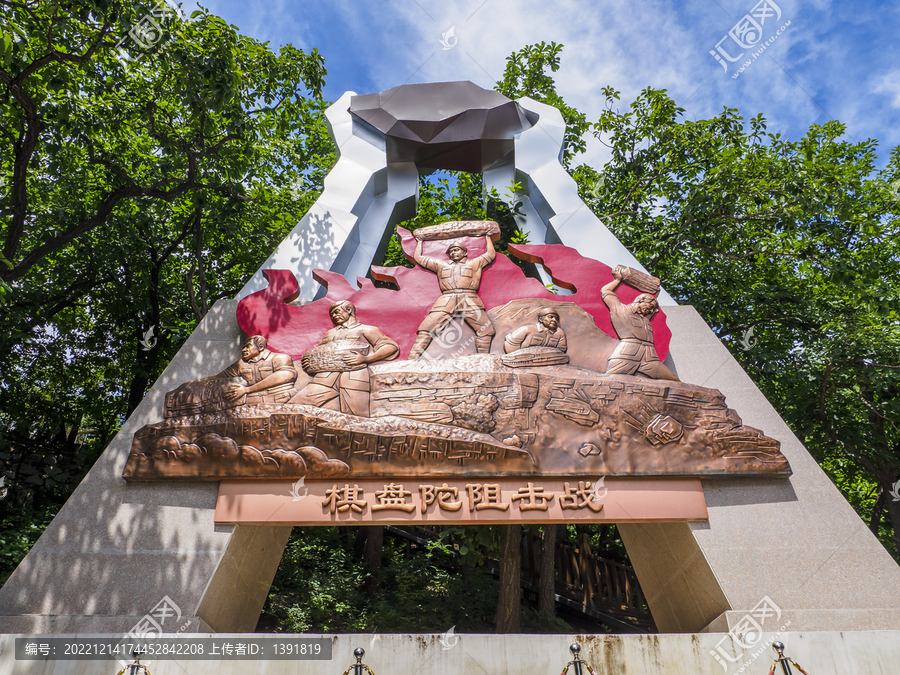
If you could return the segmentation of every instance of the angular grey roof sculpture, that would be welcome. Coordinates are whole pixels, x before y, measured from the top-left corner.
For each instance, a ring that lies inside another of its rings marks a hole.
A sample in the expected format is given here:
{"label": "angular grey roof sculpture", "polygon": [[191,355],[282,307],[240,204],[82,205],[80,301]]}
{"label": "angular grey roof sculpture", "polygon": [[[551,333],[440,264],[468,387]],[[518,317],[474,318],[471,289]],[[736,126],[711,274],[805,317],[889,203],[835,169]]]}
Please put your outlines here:
{"label": "angular grey roof sculpture", "polygon": [[[613,266],[620,264],[647,271],[580,199],[576,184],[560,164],[566,123],[556,108],[525,98],[514,102],[495,91],[482,89],[469,81],[402,85],[379,93],[360,96],[348,91],[325,112],[340,158],[325,180],[325,190],[314,205],[239,293],[238,299],[267,287],[262,269],[289,269],[295,271],[301,289],[297,302],[311,301],[325,292],[312,278],[312,271],[316,268],[339,272],[349,279],[368,276],[371,265],[383,259],[394,225],[415,216],[419,173],[436,169],[483,172],[485,186],[504,196],[514,181],[524,185],[519,226],[534,244],[570,244],[587,256]],[[663,289],[658,296],[662,305],[677,304]]]}
{"label": "angular grey roof sculpture", "polygon": [[537,122],[539,115],[526,110],[496,91],[485,90],[470,82],[449,82],[402,85],[379,93],[352,96],[349,112],[356,119],[373,127],[385,136],[388,162],[415,162],[420,168],[484,172],[514,152],[516,137]]}

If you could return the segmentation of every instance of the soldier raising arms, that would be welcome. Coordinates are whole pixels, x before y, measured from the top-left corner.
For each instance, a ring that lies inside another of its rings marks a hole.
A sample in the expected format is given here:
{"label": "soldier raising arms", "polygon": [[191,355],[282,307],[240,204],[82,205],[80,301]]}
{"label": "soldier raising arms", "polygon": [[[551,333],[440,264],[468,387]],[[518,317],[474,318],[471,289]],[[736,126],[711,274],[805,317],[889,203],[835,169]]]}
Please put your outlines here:
{"label": "soldier raising arms", "polygon": [[462,244],[454,242],[447,249],[449,260],[445,261],[422,255],[422,240],[418,238],[414,256],[415,263],[437,274],[442,295],[434,304],[429,314],[418,328],[416,340],[407,359],[417,359],[426,351],[434,336],[439,335],[455,317],[461,317],[476,333],[475,345],[477,353],[489,353],[495,330],[477,293],[480,286],[483,269],[493,262],[496,255],[491,236],[485,235],[486,253],[471,260],[467,259],[467,250]]}
{"label": "soldier raising arms", "polygon": [[623,280],[623,273],[628,269],[617,266],[613,271],[614,279],[601,289],[601,296],[610,311],[610,319],[619,338],[619,342],[609,358],[606,372],[610,374],[635,375],[639,374],[650,378],[679,381],[677,376],[661,362],[655,350],[651,320],[659,310],[658,302],[654,296],[648,293],[642,293],[630,304],[624,305],[616,295],[615,290]]}

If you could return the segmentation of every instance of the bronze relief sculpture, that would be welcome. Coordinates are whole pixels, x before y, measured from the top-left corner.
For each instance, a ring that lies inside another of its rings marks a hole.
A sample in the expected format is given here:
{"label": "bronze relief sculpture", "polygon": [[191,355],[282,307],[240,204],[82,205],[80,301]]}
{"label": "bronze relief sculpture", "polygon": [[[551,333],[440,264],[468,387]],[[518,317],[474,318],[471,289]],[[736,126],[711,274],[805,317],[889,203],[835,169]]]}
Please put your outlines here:
{"label": "bronze relief sculpture", "polygon": [[325,333],[318,346],[304,355],[302,361],[303,369],[312,376],[312,380],[289,401],[293,403],[304,404],[327,409],[339,410],[344,413],[365,417],[369,415],[370,372],[368,365],[378,361],[395,359],[399,351],[399,346],[377,327],[363,324],[356,319],[356,307],[347,300],[333,303],[329,312],[334,326]]}
{"label": "bronze relief sculpture", "polygon": [[[447,248],[448,261],[423,255],[422,248],[424,237],[430,235],[429,228],[417,231],[417,242],[414,259],[418,265],[437,274],[442,295],[434,304],[427,317],[418,328],[416,341],[408,357],[411,360],[419,358],[426,350],[436,334],[440,334],[455,317],[462,318],[475,333],[475,348],[478,353],[489,353],[495,330],[478,295],[483,270],[494,261],[496,255],[493,245],[493,239],[499,237],[499,226],[491,221],[492,225],[484,235],[486,247],[485,253],[470,260],[466,246],[458,241],[453,241]],[[469,223],[462,223],[463,227],[453,229],[444,227],[434,232],[435,238],[443,240],[447,235],[454,236],[473,231]],[[483,221],[476,221],[477,226]]]}
{"label": "bronze relief sculpture", "polygon": [[620,341],[609,360],[606,372],[610,374],[641,375],[655,379],[671,380],[678,381],[678,377],[659,360],[653,341],[653,331],[651,320],[659,310],[659,305],[653,293],[642,293],[630,305],[623,304],[615,294],[615,290],[628,272],[637,272],[629,268],[618,266],[612,270],[614,279],[600,290],[604,303],[609,307],[612,322]]}
{"label": "bronze relief sculpture", "polygon": [[[268,350],[264,337],[254,336],[245,343],[242,358],[217,376],[184,384],[166,397],[165,422],[147,426],[136,433],[124,476],[130,480],[173,478],[214,479],[225,477],[448,476],[716,475],[791,472],[777,442],[743,423],[718,391],[681,382],[659,357],[654,336],[659,280],[629,268],[606,269],[607,283],[582,297],[602,296],[591,315],[565,296],[515,299],[486,308],[479,292],[498,298],[496,288],[520,287],[491,275],[499,263],[505,275],[522,274],[507,261],[496,260],[492,238],[498,234],[495,222],[447,223],[421,230],[412,257],[434,275],[440,294],[412,337],[399,332],[405,319],[384,303],[367,303],[364,317],[381,317],[364,324],[353,301],[327,299],[331,323],[315,346],[293,356]],[[459,355],[421,358],[430,342],[453,319],[466,322],[475,334],[475,345]],[[432,249],[450,239],[449,262],[424,254],[422,242],[431,242]],[[596,307],[608,306],[608,333],[615,332],[619,340],[600,330]],[[312,378],[298,392],[294,387],[298,374],[294,358]],[[503,341],[492,341],[496,326],[502,330]],[[483,240],[484,253],[467,256]],[[363,287],[357,297],[377,292]]]}
{"label": "bronze relief sculpture", "polygon": [[297,393],[294,384],[298,375],[290,355],[273,352],[267,349],[267,339],[259,334],[246,339],[242,347],[240,359],[217,375],[193,382],[188,382],[166,396],[166,418],[220,410],[244,405],[288,403]]}

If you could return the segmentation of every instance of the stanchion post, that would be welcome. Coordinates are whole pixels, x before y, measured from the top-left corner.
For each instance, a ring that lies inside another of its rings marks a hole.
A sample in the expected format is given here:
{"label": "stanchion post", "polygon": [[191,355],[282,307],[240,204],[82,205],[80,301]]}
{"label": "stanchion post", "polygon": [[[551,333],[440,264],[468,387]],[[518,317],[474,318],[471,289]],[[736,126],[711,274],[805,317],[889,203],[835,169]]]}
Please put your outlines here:
{"label": "stanchion post", "polygon": [[352,669],[354,675],[364,675],[368,672],[368,675],[375,675],[374,671],[370,668],[366,664],[362,663],[362,659],[365,654],[365,649],[358,647],[352,652],[356,659],[356,663],[353,664],[344,671],[343,675],[349,675]]}
{"label": "stanchion post", "polygon": [[783,675],[793,675],[790,665],[792,665],[803,675],[809,675],[799,664],[789,657],[784,654],[785,645],[779,641],[775,641],[772,645],[778,656],[770,668],[768,675],[774,675],[777,665],[780,663],[782,669]]}
{"label": "stanchion post", "polygon": [[145,652],[137,649],[132,652],[132,657],[135,659],[133,663],[128,665],[120,671],[117,675],[143,675],[150,675],[149,669],[144,665],[140,663],[140,659]]}
{"label": "stanchion post", "polygon": [[580,646],[577,642],[570,645],[569,649],[575,659],[571,662],[573,666],[574,671],[574,675],[583,675],[582,668],[582,662],[579,655],[580,653]]}
{"label": "stanchion post", "polygon": [[569,648],[569,649],[573,656],[573,660],[567,663],[561,674],[562,675],[566,675],[570,667],[573,667],[574,671],[574,675],[585,675],[582,668],[586,668],[590,675],[594,675],[594,672],[589,664],[581,659],[579,655],[581,648],[578,643],[572,643]]}
{"label": "stanchion post", "polygon": [[783,654],[785,647],[783,643],[779,641],[775,641],[772,646],[778,655],[778,657],[775,662],[776,664],[780,663],[784,675],[793,675],[789,663],[790,659]]}
{"label": "stanchion post", "polygon": [[357,647],[353,653],[357,660],[353,667],[354,671],[354,675],[364,675],[364,670],[369,669],[362,663],[362,659],[365,654],[365,650],[361,647]]}

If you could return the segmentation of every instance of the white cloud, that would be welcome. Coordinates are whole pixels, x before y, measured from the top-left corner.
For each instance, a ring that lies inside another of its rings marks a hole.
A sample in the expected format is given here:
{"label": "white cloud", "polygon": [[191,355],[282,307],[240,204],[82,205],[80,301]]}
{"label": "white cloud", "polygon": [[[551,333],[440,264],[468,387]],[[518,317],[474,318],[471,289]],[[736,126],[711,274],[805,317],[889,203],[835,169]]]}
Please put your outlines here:
{"label": "white cloud", "polygon": [[884,93],[892,98],[891,105],[895,108],[900,108],[900,69],[899,69],[875,79],[877,83],[873,91],[877,93]]}
{"label": "white cloud", "polygon": [[[395,58],[368,65],[382,89],[405,82],[470,80],[488,89],[503,76],[507,56],[529,44],[554,41],[564,44],[560,70],[554,75],[557,89],[566,101],[596,120],[601,113],[604,100],[600,89],[609,84],[623,92],[623,107],[646,86],[668,88],[673,96],[687,98],[699,83],[678,65],[685,52],[702,49],[667,2],[643,2],[638,5],[626,2],[597,3],[566,0],[549,5],[537,0],[492,0],[453,4],[421,1],[421,6],[411,1],[392,4],[391,9],[370,16],[369,31],[406,45],[402,66]],[[458,40],[453,49],[444,50],[439,40],[452,25]],[[598,144],[591,142],[588,159],[602,162],[606,154]],[[347,21],[355,21],[356,5],[341,4]]]}
{"label": "white cloud", "polygon": [[[619,108],[625,108],[644,87],[665,88],[691,120],[717,115],[723,107],[738,108],[745,118],[762,111],[769,122],[769,130],[797,139],[811,125],[834,117],[846,122],[851,138],[879,137],[883,148],[900,140],[900,79],[889,57],[900,25],[900,9],[884,8],[869,13],[825,0],[775,0],[782,13],[778,25],[764,25],[766,40],[786,20],[792,23],[738,79],[731,79],[735,65],[726,73],[709,53],[757,0],[688,0],[679,4],[661,0],[560,0],[552,3],[532,0],[395,0],[389,3],[365,3],[346,0],[310,5],[276,0],[267,4],[257,0],[216,0],[210,8],[252,35],[276,45],[290,41],[307,49],[318,45],[329,63],[353,63],[341,69],[342,79],[328,75],[332,99],[349,89],[365,94],[408,82],[470,80],[488,89],[502,76],[508,55],[531,43],[556,41],[564,44],[561,69],[554,75],[560,95],[595,121],[604,103],[601,88],[609,85],[623,93]],[[441,36],[453,25],[458,41],[453,49],[442,50]],[[596,164],[606,158],[599,144],[591,143],[587,161]],[[871,72],[889,73],[874,82]],[[331,40],[328,51],[320,45]]]}

